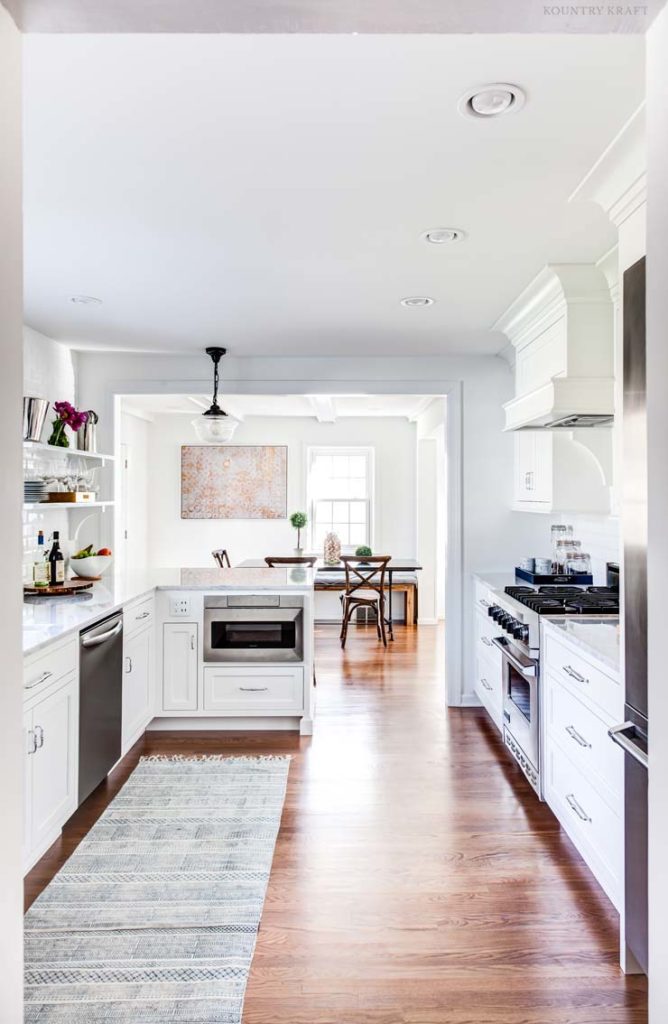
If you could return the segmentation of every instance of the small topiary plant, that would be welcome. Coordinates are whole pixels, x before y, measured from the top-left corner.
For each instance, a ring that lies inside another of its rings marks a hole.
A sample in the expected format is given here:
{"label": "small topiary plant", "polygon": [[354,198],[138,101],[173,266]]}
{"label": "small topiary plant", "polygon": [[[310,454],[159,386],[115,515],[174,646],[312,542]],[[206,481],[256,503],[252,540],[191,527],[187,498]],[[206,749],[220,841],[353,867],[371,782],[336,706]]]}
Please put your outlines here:
{"label": "small topiary plant", "polygon": [[308,521],[307,515],[303,512],[294,512],[290,517],[291,524],[297,531],[297,550],[301,550],[301,530],[307,525]]}
{"label": "small topiary plant", "polygon": [[369,546],[363,545],[358,547],[355,551],[355,555],[359,557],[367,557],[372,556],[372,550]]}

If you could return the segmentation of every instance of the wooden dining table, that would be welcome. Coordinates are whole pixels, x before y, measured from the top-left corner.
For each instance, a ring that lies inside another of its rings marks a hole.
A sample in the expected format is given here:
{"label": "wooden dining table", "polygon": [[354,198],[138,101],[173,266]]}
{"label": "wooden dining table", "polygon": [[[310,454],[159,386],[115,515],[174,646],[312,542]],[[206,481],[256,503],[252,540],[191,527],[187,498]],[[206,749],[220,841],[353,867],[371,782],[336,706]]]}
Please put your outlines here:
{"label": "wooden dining table", "polygon": [[[394,640],[392,626],[393,622],[392,615],[392,587],[394,574],[416,573],[422,570],[422,566],[416,558],[396,558],[392,557],[386,568],[386,572],[388,579],[387,587],[388,593],[388,612],[386,618],[390,639]],[[324,573],[344,573],[345,569],[342,562],[331,564],[326,563],[319,557],[312,569],[315,574]],[[265,560],[252,558],[244,560],[237,567],[246,568],[258,568],[267,566]],[[363,558],[360,558],[360,563],[363,563]]]}

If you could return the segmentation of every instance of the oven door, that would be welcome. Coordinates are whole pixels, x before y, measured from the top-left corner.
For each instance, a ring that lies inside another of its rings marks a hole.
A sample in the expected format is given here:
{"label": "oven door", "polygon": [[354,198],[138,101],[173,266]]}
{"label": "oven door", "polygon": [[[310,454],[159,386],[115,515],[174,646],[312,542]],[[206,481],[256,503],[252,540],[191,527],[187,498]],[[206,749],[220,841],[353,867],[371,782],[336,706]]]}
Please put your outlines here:
{"label": "oven door", "polygon": [[538,662],[524,654],[519,648],[506,638],[493,638],[494,645],[501,651],[503,658],[503,683],[502,687],[504,730],[505,742],[535,790],[540,794],[538,678]]}
{"label": "oven door", "polygon": [[251,607],[247,608],[204,608],[204,662],[270,662],[301,661],[303,656],[302,608],[274,608]]}

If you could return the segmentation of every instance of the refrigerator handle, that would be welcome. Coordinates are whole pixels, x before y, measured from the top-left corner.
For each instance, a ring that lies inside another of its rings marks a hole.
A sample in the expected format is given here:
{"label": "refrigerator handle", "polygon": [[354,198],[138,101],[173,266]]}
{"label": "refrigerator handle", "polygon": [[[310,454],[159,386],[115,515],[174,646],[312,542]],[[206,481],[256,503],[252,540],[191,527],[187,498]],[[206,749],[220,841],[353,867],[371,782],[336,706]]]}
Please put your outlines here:
{"label": "refrigerator handle", "polygon": [[640,746],[633,741],[627,733],[636,731],[634,723],[628,721],[608,729],[608,734],[612,740],[624,750],[628,754],[645,768],[648,768],[648,755]]}

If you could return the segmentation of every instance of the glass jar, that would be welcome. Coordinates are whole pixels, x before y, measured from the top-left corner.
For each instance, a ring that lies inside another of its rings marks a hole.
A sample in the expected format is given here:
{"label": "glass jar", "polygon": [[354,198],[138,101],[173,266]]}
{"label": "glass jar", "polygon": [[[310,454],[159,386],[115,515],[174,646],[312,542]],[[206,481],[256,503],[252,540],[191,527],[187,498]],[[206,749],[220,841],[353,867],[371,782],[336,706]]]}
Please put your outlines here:
{"label": "glass jar", "polygon": [[571,552],[566,563],[566,570],[568,574],[575,575],[582,575],[591,573],[591,559],[589,554],[577,550]]}

